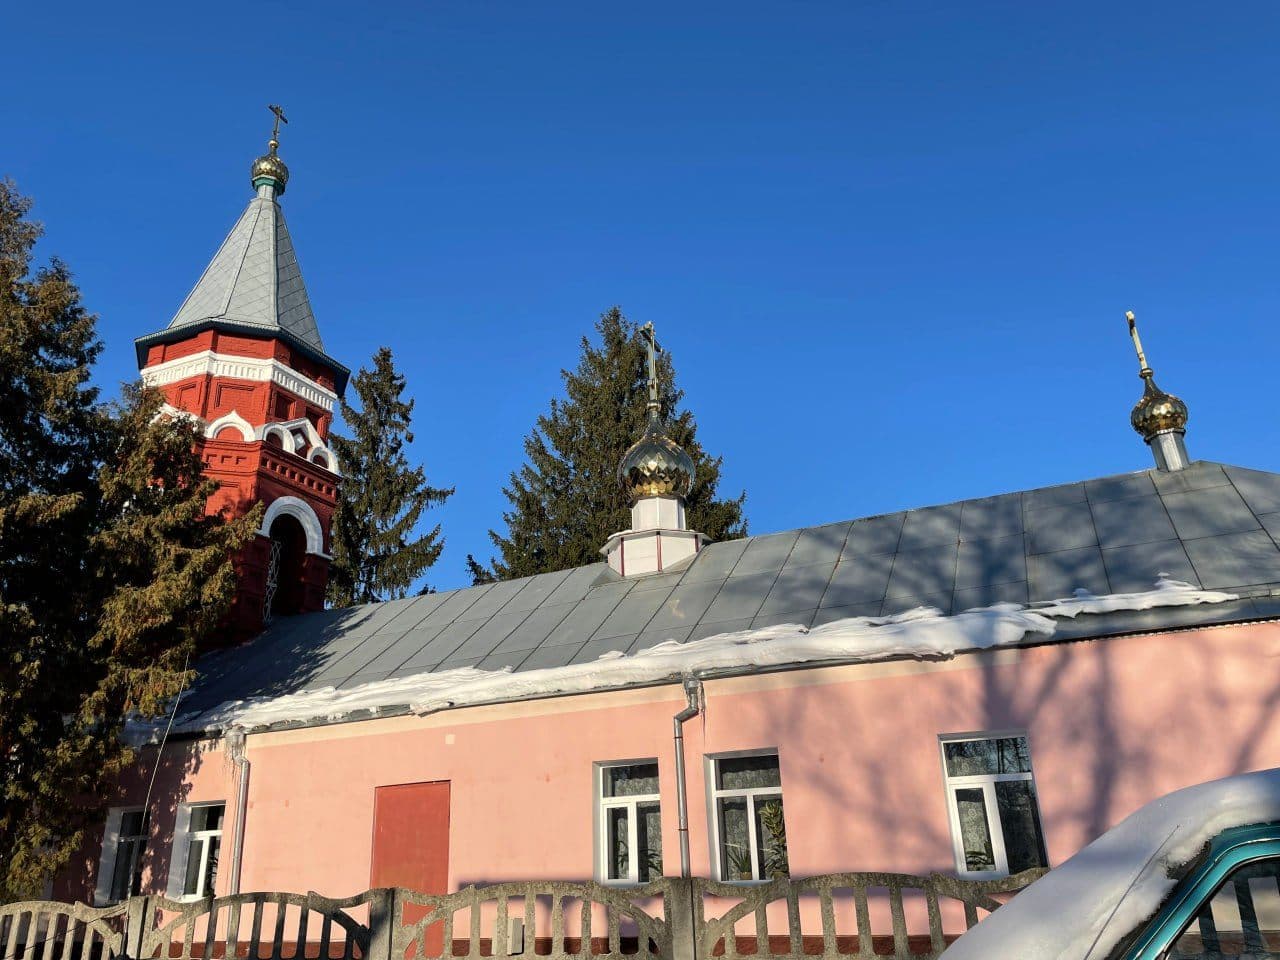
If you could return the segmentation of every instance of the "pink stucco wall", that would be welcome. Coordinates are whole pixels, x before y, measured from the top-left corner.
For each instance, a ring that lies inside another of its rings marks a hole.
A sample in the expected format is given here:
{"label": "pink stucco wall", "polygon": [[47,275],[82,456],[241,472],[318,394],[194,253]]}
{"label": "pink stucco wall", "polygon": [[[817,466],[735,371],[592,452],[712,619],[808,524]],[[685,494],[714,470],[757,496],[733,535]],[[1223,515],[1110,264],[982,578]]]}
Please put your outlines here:
{"label": "pink stucco wall", "polygon": [[[776,747],[780,757],[792,873],[796,876],[840,870],[951,871],[954,867],[938,742],[940,733],[1018,730],[1028,733],[1050,861],[1056,864],[1148,799],[1193,782],[1280,763],[1280,624],[1257,624],[970,655],[939,664],[890,664],[829,668],[707,682],[707,713],[686,726],[693,872],[706,877],[710,871],[703,756],[724,751]],[[247,750],[252,764],[242,889],[315,890],[338,897],[369,886],[374,790],[379,785],[450,780],[450,888],[486,881],[591,877],[593,870],[593,762],[657,757],[660,765],[666,871],[678,869],[671,716],[682,704],[682,692],[675,686],[250,736]],[[163,890],[176,802],[227,801],[224,864],[229,862],[236,774],[217,743],[169,745],[157,780],[152,867],[154,889]],[[90,868],[59,889],[63,895],[91,892],[97,849],[91,844],[83,861]],[[138,776],[121,788],[128,802],[140,801],[155,753],[148,752]]]}

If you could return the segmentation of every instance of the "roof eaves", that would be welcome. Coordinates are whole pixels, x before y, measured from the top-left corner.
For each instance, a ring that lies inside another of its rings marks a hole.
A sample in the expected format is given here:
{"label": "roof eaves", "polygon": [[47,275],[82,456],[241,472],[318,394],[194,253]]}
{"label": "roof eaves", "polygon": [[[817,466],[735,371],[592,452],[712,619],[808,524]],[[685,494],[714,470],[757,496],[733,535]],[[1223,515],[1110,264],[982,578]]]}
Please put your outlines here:
{"label": "roof eaves", "polygon": [[168,327],[163,330],[136,338],[134,342],[139,369],[145,364],[147,351],[151,346],[183,340],[206,329],[218,329],[228,332],[277,338],[285,342],[307,358],[331,370],[335,376],[335,391],[340,397],[344,394],[350,375],[350,369],[324,352],[318,350],[289,331],[278,327],[272,328],[230,320],[224,317],[209,317],[178,327]]}
{"label": "roof eaves", "polygon": [[[1190,628],[1211,628],[1280,621],[1280,585],[1274,585],[1268,593],[1219,604],[1080,614],[1076,618],[1058,620],[1058,629],[1049,638],[1030,633],[1016,644],[995,648],[960,650],[953,656],[957,657],[1003,650],[1030,649],[1043,646],[1177,632]],[[704,681],[836,667],[936,659],[899,654],[875,658],[834,659],[762,666],[743,664],[700,671],[697,676]],[[357,710],[340,717],[281,721],[254,728],[249,732],[260,733],[330,726],[413,714],[410,704],[391,704],[372,709]],[[568,699],[596,694],[667,686],[681,681],[680,674],[664,678],[623,684],[595,690],[568,692],[542,692],[499,699],[480,704],[463,704],[446,709],[498,706],[552,699]],[[180,739],[199,739],[223,734],[220,728],[204,728],[183,733]]]}

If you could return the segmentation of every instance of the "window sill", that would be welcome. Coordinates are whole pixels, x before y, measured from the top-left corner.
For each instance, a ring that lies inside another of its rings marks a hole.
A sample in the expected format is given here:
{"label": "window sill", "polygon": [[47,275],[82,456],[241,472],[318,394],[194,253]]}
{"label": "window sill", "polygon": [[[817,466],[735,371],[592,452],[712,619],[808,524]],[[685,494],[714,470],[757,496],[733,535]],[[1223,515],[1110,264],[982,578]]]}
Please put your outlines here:
{"label": "window sill", "polygon": [[956,876],[958,879],[979,881],[988,880],[1001,880],[1006,879],[1012,874],[1007,871],[999,871],[995,870],[987,871],[978,871],[956,870]]}
{"label": "window sill", "polygon": [[167,895],[165,897],[173,902],[186,904],[193,903],[208,899],[214,899],[215,895],[206,894],[202,895],[190,894],[182,894],[180,895],[171,897]]}

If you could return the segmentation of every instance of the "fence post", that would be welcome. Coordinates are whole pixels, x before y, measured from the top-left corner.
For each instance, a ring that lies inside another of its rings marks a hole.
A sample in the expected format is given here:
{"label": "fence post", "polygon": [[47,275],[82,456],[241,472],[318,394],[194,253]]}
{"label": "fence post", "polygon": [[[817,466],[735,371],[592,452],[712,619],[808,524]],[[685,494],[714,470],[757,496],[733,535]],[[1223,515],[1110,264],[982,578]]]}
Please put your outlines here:
{"label": "fence post", "polygon": [[672,948],[672,956],[669,960],[697,960],[698,947],[697,940],[698,933],[695,915],[695,896],[701,895],[695,888],[696,881],[690,878],[671,878],[671,886],[666,905]]}
{"label": "fence post", "polygon": [[123,957],[133,960],[138,960],[142,955],[143,940],[147,922],[151,915],[151,898],[142,896],[128,898],[126,909],[124,936],[122,946]]}
{"label": "fence post", "polygon": [[369,908],[369,960],[392,960],[396,939],[396,931],[400,923],[401,901],[399,888],[383,888],[372,892],[377,895],[371,898]]}

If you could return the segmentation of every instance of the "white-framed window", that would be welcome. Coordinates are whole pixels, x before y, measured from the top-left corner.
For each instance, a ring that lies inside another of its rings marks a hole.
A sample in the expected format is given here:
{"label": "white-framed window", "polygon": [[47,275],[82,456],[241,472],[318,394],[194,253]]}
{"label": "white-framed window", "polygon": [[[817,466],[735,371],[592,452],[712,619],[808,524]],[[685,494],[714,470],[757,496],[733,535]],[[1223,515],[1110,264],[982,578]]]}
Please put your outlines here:
{"label": "white-framed window", "polygon": [[1018,733],[983,733],[940,736],[940,744],[957,872],[963,877],[994,877],[1048,865],[1042,831],[1027,735]]}
{"label": "white-framed window", "polygon": [[171,899],[194,899],[214,895],[225,811],[225,802],[181,805],[178,809],[167,893]]}
{"label": "white-framed window", "polygon": [[661,820],[658,765],[655,759],[644,760],[596,764],[597,825],[596,830],[597,876],[601,882],[609,884],[639,884],[663,875]]}
{"label": "white-framed window", "polygon": [[149,820],[142,807],[115,807],[108,810],[94,899],[99,906],[112,904],[140,894],[144,857],[149,829]]}
{"label": "white-framed window", "polygon": [[716,877],[720,880],[734,882],[759,882],[789,875],[789,866],[779,761],[776,751],[708,757],[708,774],[711,828]]}

